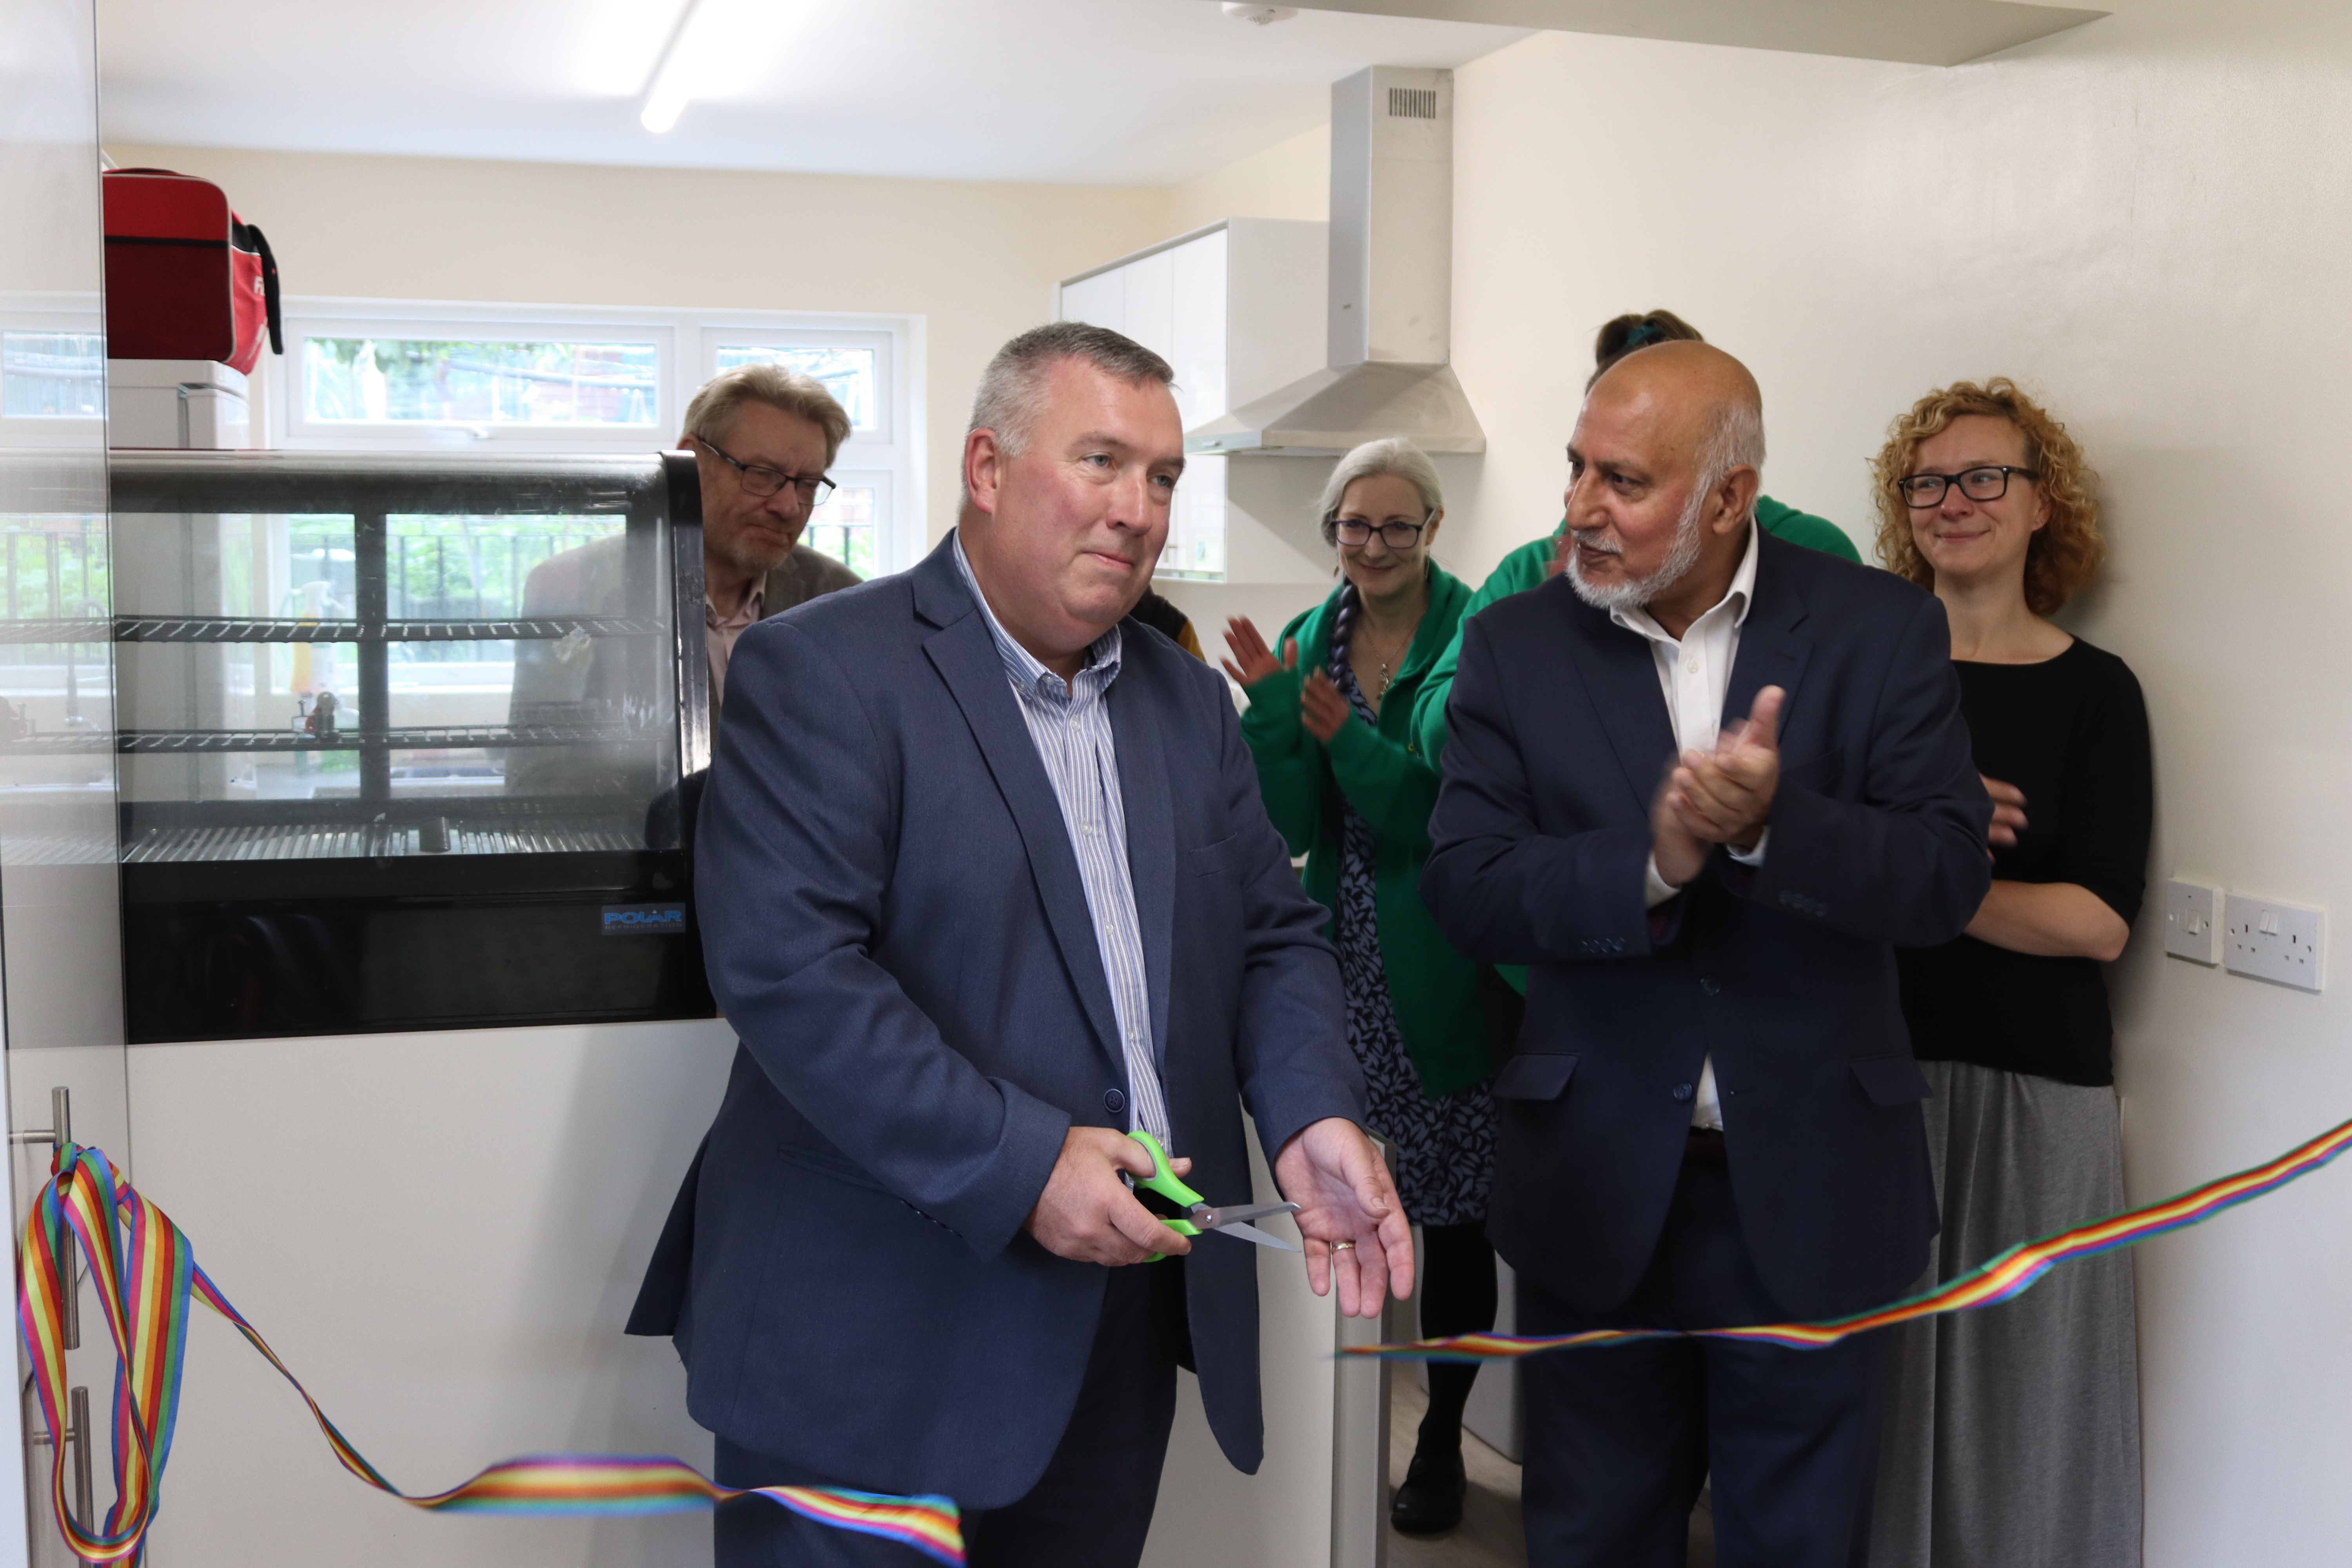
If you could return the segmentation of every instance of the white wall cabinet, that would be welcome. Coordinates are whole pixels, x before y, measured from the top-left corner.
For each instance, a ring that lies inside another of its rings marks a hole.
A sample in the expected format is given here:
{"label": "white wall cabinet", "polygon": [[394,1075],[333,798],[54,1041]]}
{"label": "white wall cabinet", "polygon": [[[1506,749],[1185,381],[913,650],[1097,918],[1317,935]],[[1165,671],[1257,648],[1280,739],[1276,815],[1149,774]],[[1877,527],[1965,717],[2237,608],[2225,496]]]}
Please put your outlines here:
{"label": "white wall cabinet", "polygon": [[[1312,222],[1234,217],[1066,279],[1056,289],[1055,317],[1114,328],[1163,355],[1176,370],[1178,404],[1188,430],[1315,372],[1326,359],[1327,225]],[[1244,584],[1319,584],[1328,582],[1330,563],[1299,502],[1302,486],[1307,505],[1328,469],[1325,465],[1196,456],[1189,459],[1159,577]]]}

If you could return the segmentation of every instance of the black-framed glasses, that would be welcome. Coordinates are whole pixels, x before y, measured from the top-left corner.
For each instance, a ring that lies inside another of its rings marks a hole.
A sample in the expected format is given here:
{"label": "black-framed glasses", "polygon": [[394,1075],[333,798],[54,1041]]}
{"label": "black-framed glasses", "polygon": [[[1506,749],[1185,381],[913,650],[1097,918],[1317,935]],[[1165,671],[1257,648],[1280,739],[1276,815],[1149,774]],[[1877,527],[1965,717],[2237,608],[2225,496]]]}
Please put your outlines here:
{"label": "black-framed glasses", "polygon": [[1359,519],[1335,519],[1333,525],[1336,536],[1340,543],[1360,547],[1369,542],[1376,531],[1391,550],[1400,552],[1411,550],[1435,517],[1433,512],[1420,523],[1392,521],[1379,525]]}
{"label": "black-framed glasses", "polygon": [[1909,507],[1921,510],[1941,503],[1950,485],[1957,483],[1962,494],[1972,501],[1986,502],[2000,499],[2007,491],[2011,476],[2017,475],[2037,481],[2041,476],[2038,470],[2013,466],[1982,466],[1956,474],[1923,473],[1912,475],[1896,481],[1896,488]]}
{"label": "black-framed glasses", "polygon": [[740,483],[747,494],[761,499],[775,496],[788,485],[795,488],[803,502],[813,509],[824,505],[837,486],[826,476],[795,476],[765,465],[747,464],[734,458],[707,437],[697,436],[695,439],[737,470]]}

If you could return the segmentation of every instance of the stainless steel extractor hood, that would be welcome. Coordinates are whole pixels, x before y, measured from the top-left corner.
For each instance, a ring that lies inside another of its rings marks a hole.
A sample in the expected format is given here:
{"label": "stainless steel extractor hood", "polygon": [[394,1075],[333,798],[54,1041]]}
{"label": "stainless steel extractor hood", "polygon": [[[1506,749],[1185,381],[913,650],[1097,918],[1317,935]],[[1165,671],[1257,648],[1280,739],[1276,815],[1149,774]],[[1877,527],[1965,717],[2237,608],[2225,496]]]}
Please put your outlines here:
{"label": "stainless steel extractor hood", "polygon": [[1453,72],[1375,66],[1333,85],[1328,368],[1188,432],[1188,452],[1330,458],[1370,439],[1402,435],[1433,453],[1483,453],[1484,433],[1450,365]]}

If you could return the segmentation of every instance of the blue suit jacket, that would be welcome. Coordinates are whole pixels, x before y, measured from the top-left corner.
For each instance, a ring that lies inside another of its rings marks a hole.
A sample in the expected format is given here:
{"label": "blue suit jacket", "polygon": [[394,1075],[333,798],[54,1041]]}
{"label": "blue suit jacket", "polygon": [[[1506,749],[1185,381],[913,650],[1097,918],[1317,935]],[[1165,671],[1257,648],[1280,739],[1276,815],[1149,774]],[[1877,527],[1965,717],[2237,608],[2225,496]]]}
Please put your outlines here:
{"label": "blue suit jacket", "polygon": [[1789,1313],[1808,1317],[1857,1310],[1892,1299],[1919,1275],[1937,1219],[1918,1105],[1929,1091],[1909,1052],[1891,946],[1937,944],[1959,934],[1988,891],[1990,803],[1974,769],[1940,603],[1901,579],[1759,535],[1756,584],[1723,716],[1744,719],[1761,687],[1783,686],[1782,769],[1764,862],[1751,870],[1717,849],[1696,879],[1655,911],[1643,906],[1651,805],[1675,750],[1650,644],[1581,602],[1565,577],[1495,605],[1467,623],[1423,895],[1461,950],[1485,961],[1529,964],[1528,1008],[1517,1053],[1497,1078],[1502,1125],[1489,1230],[1513,1268],[1573,1304],[1605,1311],[1628,1297],[1653,1256],[1680,1167],[1696,1081],[1713,1054],[1741,1227],[1764,1283]]}
{"label": "blue suit jacket", "polygon": [[[730,659],[719,748],[699,813],[696,893],[713,991],[742,1041],[725,1099],[649,1271],[631,1331],[675,1332],[697,1421],[737,1444],[858,1488],[946,1493],[976,1509],[1016,1500],[1042,1472],[1074,1406],[1104,1293],[1104,1270],[1051,1256],[1023,1230],[1073,1123],[1125,1129],[1105,1096],[1128,1088],[1110,996],[1064,818],[982,618],[945,544],[912,571],[824,597],[745,630]],[[1336,963],[1265,812],[1223,681],[1170,641],[1130,620],[1108,702],[1173,1149],[1197,1161],[1189,1182],[1213,1201],[1245,1202],[1251,1181],[1240,1105],[1246,1100],[1267,1157],[1311,1121],[1363,1115]],[[1209,1237],[1183,1262],[1195,1361],[1211,1426],[1234,1464],[1254,1470],[1261,1453],[1255,1247]]]}

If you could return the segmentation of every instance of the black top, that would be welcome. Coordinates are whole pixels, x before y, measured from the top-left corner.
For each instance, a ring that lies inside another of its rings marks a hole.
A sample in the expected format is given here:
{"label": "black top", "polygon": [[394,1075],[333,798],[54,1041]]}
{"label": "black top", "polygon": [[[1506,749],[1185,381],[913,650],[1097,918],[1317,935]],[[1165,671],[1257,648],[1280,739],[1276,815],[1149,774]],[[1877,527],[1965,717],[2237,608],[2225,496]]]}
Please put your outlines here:
{"label": "black top", "polygon": [[[1979,771],[2023,791],[2028,825],[2016,845],[1994,851],[1995,879],[2081,884],[2132,923],[2142,901],[2152,820],[2152,765],[2147,721],[2139,684],[2123,660],[2078,638],[2064,653],[2040,664],[2009,665],[1954,661]],[[2101,965],[2094,959],[2029,956],[1963,936],[1940,947],[1897,951],[1904,1006],[1916,1054],[1923,1059],[1957,1060],[2086,1086],[2112,1084],[2112,1023]]]}

